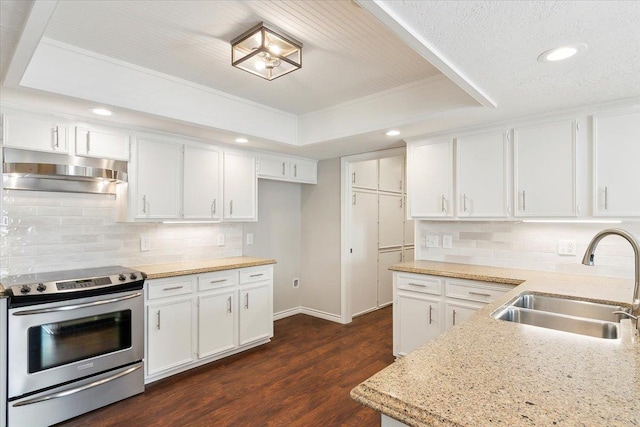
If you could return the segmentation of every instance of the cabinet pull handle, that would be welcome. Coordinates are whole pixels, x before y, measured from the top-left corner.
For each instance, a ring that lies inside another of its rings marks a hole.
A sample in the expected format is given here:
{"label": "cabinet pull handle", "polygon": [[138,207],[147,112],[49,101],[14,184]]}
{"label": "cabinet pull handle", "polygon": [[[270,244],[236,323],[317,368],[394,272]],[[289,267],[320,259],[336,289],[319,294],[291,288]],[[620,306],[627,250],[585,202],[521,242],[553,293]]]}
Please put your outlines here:
{"label": "cabinet pull handle", "polygon": [[606,185],[604,188],[604,209],[607,210],[608,210],[608,188]]}
{"label": "cabinet pull handle", "polygon": [[467,199],[466,194],[463,194],[463,212],[467,212]]}
{"label": "cabinet pull handle", "polygon": [[353,194],[352,197],[352,205],[355,206],[356,206],[356,194]]}
{"label": "cabinet pull handle", "polygon": [[487,297],[491,297],[491,295],[486,293],[482,293],[470,291],[468,293],[471,295],[473,295]]}
{"label": "cabinet pull handle", "polygon": [[211,210],[212,216],[216,214],[216,199],[213,199],[211,207]]}
{"label": "cabinet pull handle", "polygon": [[163,291],[167,291],[181,289],[185,286],[181,285],[179,286],[175,286],[171,287],[163,288]]}
{"label": "cabinet pull handle", "polygon": [[399,182],[399,190],[402,190],[403,186],[403,182],[401,179]]}
{"label": "cabinet pull handle", "polygon": [[400,251],[399,256],[399,262],[402,262],[403,260],[403,253],[404,252]]}
{"label": "cabinet pull handle", "polygon": [[143,195],[143,208],[142,210],[146,215],[147,211],[147,204],[146,195]]}
{"label": "cabinet pull handle", "polygon": [[526,211],[526,194],[524,189],[522,192],[522,210],[525,211]]}
{"label": "cabinet pull handle", "polygon": [[444,195],[442,195],[441,198],[441,211],[442,213],[446,213],[445,203],[445,199],[446,200]]}
{"label": "cabinet pull handle", "polygon": [[90,133],[91,132],[87,131],[86,136],[86,151],[88,155],[90,151]]}
{"label": "cabinet pull handle", "polygon": [[401,196],[400,201],[400,208],[404,207],[403,206],[403,201]]}
{"label": "cabinet pull handle", "polygon": [[228,307],[227,311],[228,313],[232,313],[232,298],[230,297],[228,297]]}
{"label": "cabinet pull handle", "polygon": [[286,166],[284,161],[282,164],[282,175],[285,176],[285,171],[286,173],[285,166]]}
{"label": "cabinet pull handle", "polygon": [[230,215],[234,214],[233,213],[233,200],[231,200],[230,203]]}
{"label": "cabinet pull handle", "polygon": [[294,164],[294,177],[297,177],[297,166],[298,165]]}
{"label": "cabinet pull handle", "polygon": [[414,286],[426,287],[428,285],[421,283],[410,282],[407,284]]}
{"label": "cabinet pull handle", "polygon": [[356,182],[356,172],[353,172],[352,175],[352,184],[355,184]]}
{"label": "cabinet pull handle", "polygon": [[53,148],[57,149],[58,147],[59,149],[59,130],[57,124],[53,129],[54,135],[54,139]]}
{"label": "cabinet pull handle", "polygon": [[246,293],[245,296],[245,308],[248,309],[249,309],[249,293]]}
{"label": "cabinet pull handle", "polygon": [[431,326],[432,322],[432,305],[429,305],[429,323]]}
{"label": "cabinet pull handle", "polygon": [[259,277],[264,275],[264,273],[260,273],[256,274],[251,274],[250,277]]}
{"label": "cabinet pull handle", "polygon": [[210,281],[211,284],[222,283],[227,281],[227,279],[220,279],[216,280]]}
{"label": "cabinet pull handle", "polygon": [[456,312],[454,308],[453,313],[453,326],[457,325],[456,324]]}
{"label": "cabinet pull handle", "polygon": [[161,313],[159,309],[157,312],[157,330],[160,330],[161,324]]}

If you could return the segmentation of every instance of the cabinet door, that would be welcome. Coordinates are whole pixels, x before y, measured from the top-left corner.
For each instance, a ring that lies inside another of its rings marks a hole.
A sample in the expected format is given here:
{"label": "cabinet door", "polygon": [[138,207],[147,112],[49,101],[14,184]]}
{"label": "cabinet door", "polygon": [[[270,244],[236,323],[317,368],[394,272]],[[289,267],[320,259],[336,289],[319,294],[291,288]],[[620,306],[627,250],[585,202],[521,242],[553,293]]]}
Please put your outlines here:
{"label": "cabinet door", "polygon": [[420,294],[407,292],[405,293],[398,293],[397,300],[397,314],[398,325],[394,325],[394,331],[397,335],[397,341],[396,355],[403,356],[425,343],[439,335],[442,331],[442,304],[439,298],[434,298]]}
{"label": "cabinet door", "polygon": [[223,196],[224,202],[223,219],[227,221],[257,221],[257,186],[256,159],[254,155],[247,153],[237,153],[225,152],[224,157]]}
{"label": "cabinet door", "polygon": [[624,113],[601,115],[594,116],[594,151],[595,155],[594,200],[594,214],[598,216],[640,216],[640,169],[637,164],[640,157],[640,111],[633,111]]}
{"label": "cabinet door", "polygon": [[119,132],[115,130],[97,129],[90,129],[85,127],[77,126],[75,132],[75,136],[76,154],[81,156],[129,161],[129,151],[130,137],[128,133]]}
{"label": "cabinet door", "polygon": [[240,346],[253,341],[273,336],[272,294],[271,285],[269,284],[262,285],[249,288],[240,289]]}
{"label": "cabinet door", "polygon": [[402,195],[379,194],[379,217],[378,230],[379,234],[378,243],[379,248],[402,246],[404,238],[404,203]]}
{"label": "cabinet door", "polygon": [[411,247],[405,247],[403,250],[403,262],[409,262],[414,261],[415,255],[414,257],[414,252],[415,250],[413,246]]}
{"label": "cabinet door", "polygon": [[181,179],[179,171],[182,157],[181,146],[174,143],[145,140],[137,140],[136,206],[135,214],[136,218],[178,218],[179,214]]}
{"label": "cabinet door", "polygon": [[405,156],[394,156],[396,157],[381,158],[379,161],[379,190],[384,191],[401,193],[403,192],[405,172]]}
{"label": "cabinet door", "polygon": [[191,299],[154,304],[147,307],[147,352],[146,359],[147,375],[152,375],[193,361],[192,328],[193,304]]}
{"label": "cabinet door", "polygon": [[377,268],[372,268],[372,260],[377,260],[378,250],[378,197],[376,193],[353,192],[350,213],[349,243],[350,247],[348,271],[348,277],[350,290],[351,308],[352,315],[358,315],[377,308]]}
{"label": "cabinet door", "polygon": [[289,172],[289,163],[286,158],[266,155],[260,155],[258,159],[258,177],[260,178],[284,180],[288,178]]}
{"label": "cabinet door", "polygon": [[508,148],[507,131],[458,138],[456,142],[457,146],[457,215],[463,217],[505,217],[509,215],[507,178],[508,174],[507,164]]}
{"label": "cabinet door", "polygon": [[26,116],[5,114],[3,124],[4,132],[3,145],[8,146],[25,149],[41,151],[67,153],[68,151],[68,145],[67,124],[60,120],[53,117],[37,116]]}
{"label": "cabinet door", "polygon": [[396,250],[398,251],[380,252],[378,258],[378,292],[377,290],[378,307],[382,307],[391,304],[393,300],[393,275],[389,268],[391,266],[402,262],[402,250]]}
{"label": "cabinet door", "polygon": [[414,245],[415,241],[415,229],[414,231],[415,224],[414,220],[406,218],[406,203],[407,197],[404,198],[405,204],[405,210],[404,214],[405,218],[404,225],[404,245]]}
{"label": "cabinet door", "polygon": [[463,322],[477,311],[485,306],[485,304],[452,299],[446,301],[446,330],[447,330]]}
{"label": "cabinet door", "polygon": [[434,217],[453,217],[453,211],[452,195],[453,189],[453,144],[451,140],[436,142],[410,146],[409,157],[410,167],[408,179],[409,183],[408,191],[410,207],[410,214],[412,218]]}
{"label": "cabinet door", "polygon": [[376,159],[371,160],[356,162],[350,164],[351,184],[353,188],[373,189],[374,190],[378,188],[378,160]]}
{"label": "cabinet door", "polygon": [[236,292],[234,288],[228,290],[206,295],[199,296],[198,301],[198,357],[202,358],[220,353],[234,348],[238,346],[237,341],[238,332],[237,325],[237,309]]}
{"label": "cabinet door", "polygon": [[292,159],[290,165],[290,176],[292,180],[296,182],[309,183],[313,184],[317,183],[317,162],[298,159]]}
{"label": "cabinet door", "polygon": [[185,146],[184,151],[183,178],[184,176],[183,195],[183,214],[184,218],[198,218],[219,220],[222,207],[222,202],[219,195],[220,190],[219,161],[219,154],[217,150],[189,146]]}
{"label": "cabinet door", "polygon": [[575,133],[576,121],[571,121],[561,122],[531,127],[514,129],[515,193],[516,216],[547,216],[568,217],[576,215],[575,191]]}

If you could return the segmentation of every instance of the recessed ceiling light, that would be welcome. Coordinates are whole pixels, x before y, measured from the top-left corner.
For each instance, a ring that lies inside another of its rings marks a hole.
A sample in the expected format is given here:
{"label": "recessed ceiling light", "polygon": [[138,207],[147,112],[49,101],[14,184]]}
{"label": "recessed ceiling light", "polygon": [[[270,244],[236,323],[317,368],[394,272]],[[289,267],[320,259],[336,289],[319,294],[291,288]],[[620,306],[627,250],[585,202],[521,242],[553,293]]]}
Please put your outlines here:
{"label": "recessed ceiling light", "polygon": [[538,61],[543,62],[552,62],[559,61],[570,58],[583,51],[587,49],[587,45],[579,43],[564,46],[560,46],[546,51],[538,56]]}
{"label": "recessed ceiling light", "polygon": [[249,142],[247,138],[240,137],[235,139],[235,142],[238,143],[242,144],[247,143]]}
{"label": "recessed ceiling light", "polygon": [[112,111],[109,110],[104,108],[94,108],[90,110],[95,114],[103,116],[110,116],[113,114]]}
{"label": "recessed ceiling light", "polygon": [[386,132],[387,137],[388,136],[396,136],[400,134],[401,132],[398,130],[393,129]]}

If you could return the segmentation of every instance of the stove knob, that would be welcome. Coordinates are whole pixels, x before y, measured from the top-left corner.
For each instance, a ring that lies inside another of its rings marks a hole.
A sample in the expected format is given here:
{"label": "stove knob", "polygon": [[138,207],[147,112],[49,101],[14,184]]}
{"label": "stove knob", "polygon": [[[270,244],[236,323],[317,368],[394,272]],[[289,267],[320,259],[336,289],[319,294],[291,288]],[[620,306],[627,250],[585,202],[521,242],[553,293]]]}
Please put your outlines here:
{"label": "stove knob", "polygon": [[44,283],[39,283],[37,287],[37,289],[39,292],[43,292],[47,289],[46,285],[42,284]]}
{"label": "stove knob", "polygon": [[27,285],[23,285],[21,288],[20,292],[24,294],[29,293],[31,291],[31,287]]}
{"label": "stove knob", "polygon": [[123,274],[119,274],[118,278],[120,281],[124,281],[126,280],[126,276]]}
{"label": "stove knob", "polygon": [[136,280],[137,279],[137,275],[135,273],[131,273],[130,275],[130,279],[132,280]]}

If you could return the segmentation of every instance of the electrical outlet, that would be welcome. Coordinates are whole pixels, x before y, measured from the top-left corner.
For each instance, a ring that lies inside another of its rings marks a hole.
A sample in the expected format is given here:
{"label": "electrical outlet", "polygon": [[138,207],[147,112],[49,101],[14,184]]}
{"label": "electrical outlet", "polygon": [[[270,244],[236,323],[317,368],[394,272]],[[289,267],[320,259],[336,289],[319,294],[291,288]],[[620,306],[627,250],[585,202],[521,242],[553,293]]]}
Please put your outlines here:
{"label": "electrical outlet", "polygon": [[428,248],[438,248],[439,246],[439,236],[437,235],[426,235],[425,238],[425,247]]}
{"label": "electrical outlet", "polygon": [[576,244],[575,240],[560,240],[558,244],[558,254],[561,255],[568,255],[575,256],[576,254]]}
{"label": "electrical outlet", "polygon": [[217,237],[217,245],[220,246],[224,246],[225,244],[225,235],[223,234],[218,234]]}
{"label": "electrical outlet", "polygon": [[254,243],[254,237],[252,233],[247,233],[246,236],[246,244],[249,245],[253,245]]}
{"label": "electrical outlet", "polygon": [[140,239],[140,251],[143,252],[150,251],[150,241],[149,237],[145,236],[141,236]]}
{"label": "electrical outlet", "polygon": [[443,235],[442,240],[442,247],[446,249],[451,249],[452,247],[452,235]]}
{"label": "electrical outlet", "polygon": [[300,279],[298,278],[293,278],[292,282],[293,286],[293,288],[298,288],[300,285]]}

